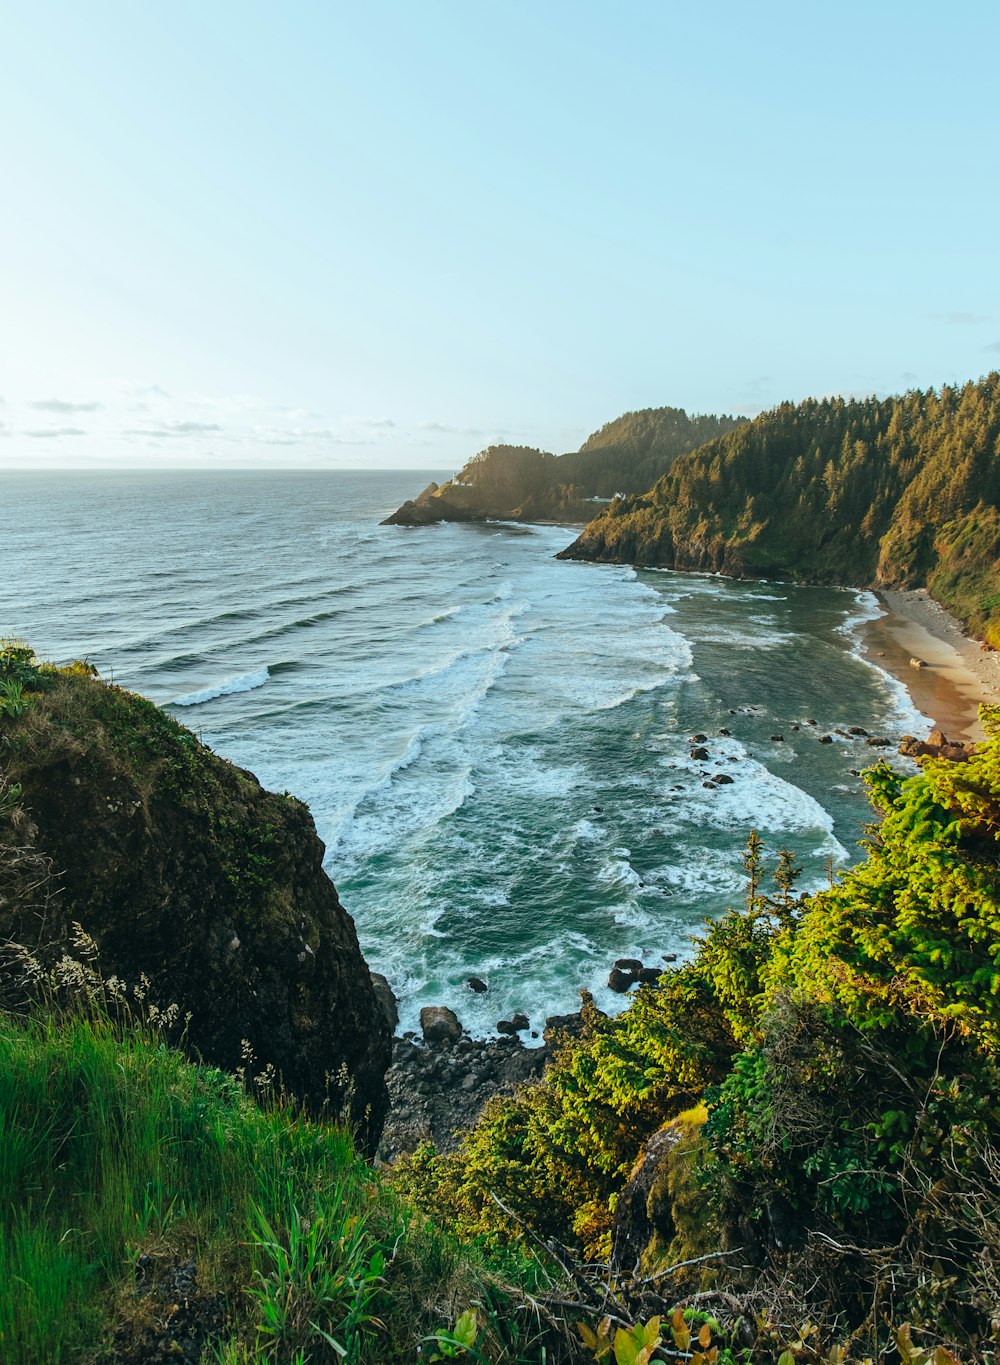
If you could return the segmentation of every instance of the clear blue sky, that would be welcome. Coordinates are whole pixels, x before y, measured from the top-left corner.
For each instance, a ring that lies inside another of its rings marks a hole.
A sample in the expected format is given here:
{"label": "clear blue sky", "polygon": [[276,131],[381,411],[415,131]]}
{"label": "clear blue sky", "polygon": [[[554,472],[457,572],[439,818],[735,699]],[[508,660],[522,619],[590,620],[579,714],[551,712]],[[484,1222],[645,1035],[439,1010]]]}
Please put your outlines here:
{"label": "clear blue sky", "polygon": [[975,377],[1000,365],[1000,7],[994,3],[638,3],[584,0],[365,0],[8,0],[0,4],[2,188],[0,220],[0,467],[128,464],[453,467],[495,438],[566,450],[620,411],[654,405],[746,413],[811,394],[889,392]]}

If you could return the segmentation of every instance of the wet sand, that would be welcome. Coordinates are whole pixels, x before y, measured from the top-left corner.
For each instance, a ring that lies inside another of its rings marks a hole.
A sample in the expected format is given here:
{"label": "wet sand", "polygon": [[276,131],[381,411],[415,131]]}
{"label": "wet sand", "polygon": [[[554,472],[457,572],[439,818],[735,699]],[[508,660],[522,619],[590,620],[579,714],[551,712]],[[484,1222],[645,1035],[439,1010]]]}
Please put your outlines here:
{"label": "wet sand", "polygon": [[[949,739],[981,740],[984,735],[977,713],[980,702],[1000,705],[1000,653],[981,649],[980,643],[964,634],[958,621],[928,595],[925,589],[903,591],[883,589],[875,593],[886,614],[866,625],[863,642],[868,657],[904,684],[918,710],[930,717]],[[910,659],[922,660],[926,667],[916,668]]]}

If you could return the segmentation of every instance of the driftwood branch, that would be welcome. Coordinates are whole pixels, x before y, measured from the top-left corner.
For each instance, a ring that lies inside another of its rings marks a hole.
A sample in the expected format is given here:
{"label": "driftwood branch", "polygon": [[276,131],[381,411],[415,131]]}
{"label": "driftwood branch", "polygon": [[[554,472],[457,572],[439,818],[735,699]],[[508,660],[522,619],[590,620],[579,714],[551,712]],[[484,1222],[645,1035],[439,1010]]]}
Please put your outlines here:
{"label": "driftwood branch", "polygon": [[739,1254],[742,1249],[736,1249],[727,1251],[716,1251],[676,1263],[672,1266],[651,1276],[632,1281],[636,1287],[652,1284],[666,1278],[680,1270],[711,1261],[730,1257]]}

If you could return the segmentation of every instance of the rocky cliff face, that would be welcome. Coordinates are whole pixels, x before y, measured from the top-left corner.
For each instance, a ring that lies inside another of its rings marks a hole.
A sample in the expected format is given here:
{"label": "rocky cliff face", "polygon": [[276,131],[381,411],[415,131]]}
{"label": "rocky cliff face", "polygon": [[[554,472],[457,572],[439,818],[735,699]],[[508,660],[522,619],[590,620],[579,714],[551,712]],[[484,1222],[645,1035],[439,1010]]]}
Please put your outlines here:
{"label": "rocky cliff face", "polygon": [[[672,534],[668,525],[648,509],[642,498],[621,498],[593,518],[574,542],[555,557],[563,559],[624,563],[672,568],[719,568],[712,554],[710,564],[678,563]],[[707,556],[701,554],[696,557],[700,560]]]}
{"label": "rocky cliff face", "polygon": [[48,860],[57,894],[43,897],[11,893],[0,897],[0,937],[53,951],[66,942],[76,920],[99,945],[101,971],[134,983],[148,976],[150,998],[191,1012],[186,1042],[209,1062],[231,1070],[242,1064],[247,1040],[259,1071],[271,1063],[289,1090],[315,1110],[328,1101],[356,1124],[366,1146],[376,1146],[388,1103],[384,1075],[390,1058],[390,1031],[359,948],[355,929],[322,865],[324,850],[306,805],[264,790],[251,774],[219,758],[153,704],[79,670],[66,672],[40,671],[26,675],[25,708],[15,715],[0,713],[0,762],[6,771],[7,810],[0,813],[0,854],[17,848],[36,870]]}

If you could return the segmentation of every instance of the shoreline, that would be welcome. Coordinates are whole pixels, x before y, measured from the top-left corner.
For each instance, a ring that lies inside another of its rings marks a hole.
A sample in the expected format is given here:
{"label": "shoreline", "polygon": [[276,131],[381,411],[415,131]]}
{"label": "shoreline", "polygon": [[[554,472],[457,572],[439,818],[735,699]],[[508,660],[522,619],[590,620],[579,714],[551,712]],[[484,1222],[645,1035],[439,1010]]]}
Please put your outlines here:
{"label": "shoreline", "polygon": [[[862,647],[866,658],[904,685],[916,709],[925,715],[950,739],[980,741],[986,737],[977,714],[979,703],[1000,704],[1000,654],[980,647],[980,642],[965,634],[958,621],[925,590],[875,589],[874,593],[883,614],[865,623],[862,634]],[[910,659],[922,660],[925,667],[915,667]]]}

